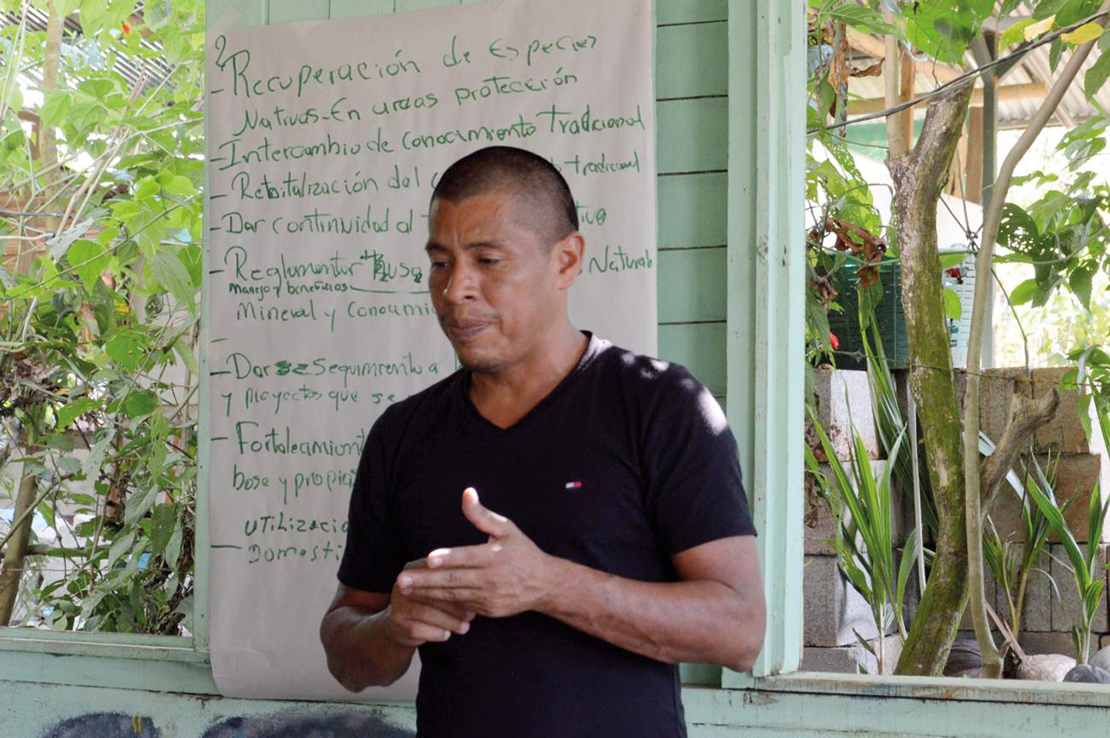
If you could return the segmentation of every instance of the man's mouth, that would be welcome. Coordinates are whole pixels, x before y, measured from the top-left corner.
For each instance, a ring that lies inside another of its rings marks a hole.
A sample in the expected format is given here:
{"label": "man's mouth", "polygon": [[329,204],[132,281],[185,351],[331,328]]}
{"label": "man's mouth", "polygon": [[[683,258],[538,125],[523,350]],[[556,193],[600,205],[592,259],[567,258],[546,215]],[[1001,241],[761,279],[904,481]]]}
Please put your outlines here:
{"label": "man's mouth", "polygon": [[443,323],[444,328],[450,340],[455,341],[466,341],[475,337],[491,324],[485,321],[448,321]]}

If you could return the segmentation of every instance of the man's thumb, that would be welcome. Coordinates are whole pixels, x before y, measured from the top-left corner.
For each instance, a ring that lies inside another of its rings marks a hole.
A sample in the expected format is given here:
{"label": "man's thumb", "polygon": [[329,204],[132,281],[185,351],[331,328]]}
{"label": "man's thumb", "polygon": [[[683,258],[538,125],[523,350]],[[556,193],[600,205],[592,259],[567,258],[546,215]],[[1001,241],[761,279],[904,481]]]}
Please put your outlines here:
{"label": "man's thumb", "polygon": [[508,533],[512,525],[510,521],[505,517],[489,510],[480,503],[477,491],[473,487],[469,487],[463,491],[462,500],[462,510],[466,518],[479,530],[493,537],[501,537]]}

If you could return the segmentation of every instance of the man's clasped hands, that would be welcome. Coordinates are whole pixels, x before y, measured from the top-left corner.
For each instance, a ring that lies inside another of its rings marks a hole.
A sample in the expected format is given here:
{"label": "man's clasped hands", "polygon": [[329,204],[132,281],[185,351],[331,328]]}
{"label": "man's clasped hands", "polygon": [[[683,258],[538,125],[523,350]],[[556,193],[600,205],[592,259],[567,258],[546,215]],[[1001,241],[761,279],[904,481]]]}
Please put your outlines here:
{"label": "man's clasped hands", "polygon": [[553,594],[558,560],[542,551],[509,519],[486,508],[480,502],[476,490],[467,487],[462,496],[462,513],[477,529],[490,537],[485,544],[433,550],[426,557],[408,563],[395,581],[389,605],[388,630],[398,643],[409,647],[448,640],[452,634],[466,635],[476,614],[493,618],[507,617],[529,610],[542,610]]}

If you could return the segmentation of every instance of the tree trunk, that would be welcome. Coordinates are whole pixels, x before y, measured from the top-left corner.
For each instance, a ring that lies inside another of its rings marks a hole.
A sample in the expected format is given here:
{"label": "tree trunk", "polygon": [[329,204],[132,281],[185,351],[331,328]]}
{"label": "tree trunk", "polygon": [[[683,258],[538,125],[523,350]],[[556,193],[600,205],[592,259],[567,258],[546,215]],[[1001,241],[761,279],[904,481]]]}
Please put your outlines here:
{"label": "tree trunk", "polygon": [[911,389],[918,407],[939,521],[936,553],[928,582],[897,666],[896,674],[941,675],[968,598],[967,557],[960,423],[943,301],[936,224],[937,207],[962,129],[972,93],[970,81],[937,96],[929,103],[924,126],[916,146],[906,154],[887,160],[895,187],[894,211],[897,215],[897,244],[902,263],[902,295],[909,347]]}
{"label": "tree trunk", "polygon": [[3,551],[3,560],[0,566],[0,627],[6,627],[10,622],[18,592],[29,541],[33,511],[29,510],[34,506],[36,499],[36,478],[25,470],[22,476],[13,512],[13,528]]}

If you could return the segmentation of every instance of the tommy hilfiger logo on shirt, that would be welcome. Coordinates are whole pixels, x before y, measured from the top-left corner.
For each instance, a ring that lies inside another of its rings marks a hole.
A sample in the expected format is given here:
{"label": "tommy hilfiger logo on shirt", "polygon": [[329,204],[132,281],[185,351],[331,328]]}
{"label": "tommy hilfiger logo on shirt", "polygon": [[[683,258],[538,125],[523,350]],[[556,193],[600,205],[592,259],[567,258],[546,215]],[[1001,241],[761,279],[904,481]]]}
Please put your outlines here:
{"label": "tommy hilfiger logo on shirt", "polygon": [[582,488],[583,485],[581,481],[576,480],[565,483],[565,488],[568,490],[576,490]]}

